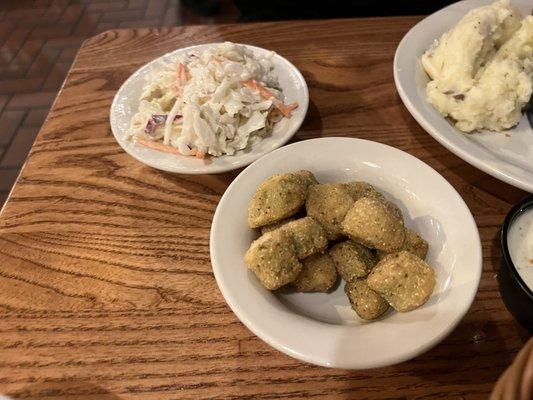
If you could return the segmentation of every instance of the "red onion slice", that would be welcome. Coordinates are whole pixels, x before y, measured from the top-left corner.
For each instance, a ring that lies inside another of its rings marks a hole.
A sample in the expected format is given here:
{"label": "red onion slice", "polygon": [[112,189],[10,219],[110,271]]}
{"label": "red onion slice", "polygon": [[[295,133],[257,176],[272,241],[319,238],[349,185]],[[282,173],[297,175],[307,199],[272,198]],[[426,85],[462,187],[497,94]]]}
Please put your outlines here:
{"label": "red onion slice", "polygon": [[[167,119],[167,115],[152,115],[150,119],[149,119],[144,132],[150,135],[154,132],[157,126],[165,123]],[[176,115],[174,119],[175,123],[183,117],[180,115]]]}

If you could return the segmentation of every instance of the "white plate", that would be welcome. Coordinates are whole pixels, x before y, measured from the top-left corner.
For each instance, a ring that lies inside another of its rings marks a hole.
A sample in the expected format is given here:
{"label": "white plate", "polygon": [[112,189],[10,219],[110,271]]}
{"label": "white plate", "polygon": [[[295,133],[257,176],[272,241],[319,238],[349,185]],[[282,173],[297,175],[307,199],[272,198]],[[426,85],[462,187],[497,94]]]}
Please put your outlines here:
{"label": "white plate", "polygon": [[[485,131],[466,135],[455,128],[430,104],[426,101],[425,86],[429,80],[420,63],[420,58],[433,41],[459,21],[470,9],[492,3],[492,0],[465,0],[451,5],[427,17],[412,28],[401,41],[396,52],[394,62],[394,76],[397,89],[406,107],[419,124],[432,136],[449,150],[470,164],[497,178],[514,186],[533,192],[533,130],[524,114],[517,127],[501,133]],[[530,0],[511,0],[512,5],[520,9],[523,15],[529,15],[533,4]]]}
{"label": "white plate", "polygon": [[[357,369],[378,367],[395,364],[416,356],[438,343],[455,327],[470,307],[479,283],[482,261],[479,234],[471,214],[461,197],[445,179],[423,162],[404,152],[383,144],[359,139],[341,138],[322,138],[295,143],[277,150],[262,158],[244,170],[227,189],[218,206],[213,221],[210,240],[211,259],[216,280],[226,301],[238,318],[254,333],[273,347],[295,358],[322,366]],[[249,201],[259,184],[272,174],[308,168],[320,182],[362,180],[370,182],[402,209],[408,227],[414,229],[431,243],[427,261],[436,268],[437,283],[434,293],[425,305],[411,312],[402,314],[390,312],[382,319],[369,323],[361,321],[350,308],[342,283],[330,294],[308,293],[275,294],[264,289],[243,262],[244,253],[257,234],[247,226],[247,210]]]}
{"label": "white plate", "polygon": [[[276,124],[271,135],[255,144],[250,148],[238,152],[232,156],[211,157],[204,160],[199,160],[194,157],[177,155],[161,152],[139,145],[128,139],[128,133],[131,117],[137,112],[142,88],[145,84],[145,78],[157,65],[161,60],[169,61],[182,54],[194,50],[201,50],[220,44],[214,43],[188,47],[176,50],[152,61],[142,67],[129,77],[116,94],[111,107],[110,120],[112,131],[117,141],[126,152],[139,161],[150,166],[164,171],[187,174],[202,174],[219,173],[239,168],[247,165],[269,152],[280,147],[288,141],[300,127],[305,117],[307,111],[309,98],[308,89],[304,78],[295,66],[284,58],[277,54],[273,57],[274,71],[277,75],[287,103],[297,102],[299,106],[294,112],[290,119],[285,118]],[[267,55],[270,51],[254,46],[246,45],[256,56]]]}

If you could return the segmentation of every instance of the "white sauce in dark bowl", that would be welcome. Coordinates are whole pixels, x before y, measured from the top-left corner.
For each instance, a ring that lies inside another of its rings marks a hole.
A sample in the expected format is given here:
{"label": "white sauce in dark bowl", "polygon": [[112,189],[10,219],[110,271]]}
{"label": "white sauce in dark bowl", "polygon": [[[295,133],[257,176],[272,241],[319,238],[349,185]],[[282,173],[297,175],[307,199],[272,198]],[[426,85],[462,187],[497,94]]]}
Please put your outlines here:
{"label": "white sauce in dark bowl", "polygon": [[520,277],[530,290],[533,291],[533,207],[531,207],[519,215],[512,223],[508,231],[507,240],[508,249],[513,263]]}

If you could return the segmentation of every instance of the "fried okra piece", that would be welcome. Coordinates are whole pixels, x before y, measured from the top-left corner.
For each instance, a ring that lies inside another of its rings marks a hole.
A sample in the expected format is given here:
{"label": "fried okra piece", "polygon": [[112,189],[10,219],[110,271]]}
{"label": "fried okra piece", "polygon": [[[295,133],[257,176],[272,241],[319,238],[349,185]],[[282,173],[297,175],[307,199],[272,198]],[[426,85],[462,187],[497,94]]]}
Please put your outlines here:
{"label": "fried okra piece", "polygon": [[278,230],[267,233],[252,243],[244,258],[246,264],[256,275],[264,287],[270,290],[274,290],[291,282],[296,278],[302,269],[302,264],[297,260],[295,246],[291,235],[284,230]]}
{"label": "fried okra piece", "polygon": [[273,231],[294,220],[294,217],[291,217],[284,219],[269,225],[262,226],[260,229],[262,235],[263,234]]}
{"label": "fried okra piece", "polygon": [[344,290],[351,304],[352,308],[360,318],[367,320],[376,319],[385,313],[389,309],[389,304],[376,292],[370,288],[365,279],[355,279],[346,283]]}
{"label": "fried okra piece", "polygon": [[296,175],[308,186],[312,185],[313,184],[318,184],[318,182],[314,174],[307,170],[300,170],[296,172],[293,173]]}
{"label": "fried okra piece", "polygon": [[376,265],[377,261],[373,253],[367,248],[350,240],[348,240],[337,244],[332,247],[329,252],[335,264],[338,274],[347,282],[357,278],[366,277],[372,268]]}
{"label": "fried okra piece", "polygon": [[354,203],[353,207],[348,211],[342,224],[343,232],[353,240],[366,246],[387,252],[391,252],[399,250],[404,242],[405,234],[405,229],[403,220],[394,209],[390,203],[386,201],[374,198],[362,197]]}
{"label": "fried okra piece", "polygon": [[[320,224],[310,217],[306,217],[281,224],[277,229],[283,229],[290,233],[294,241],[297,257],[299,259],[303,259],[323,251],[327,248],[328,242],[324,230]],[[267,231],[271,231],[269,227]]]}
{"label": "fried okra piece", "polygon": [[383,199],[387,206],[390,211],[395,217],[403,222],[404,221],[402,212],[401,211],[399,207],[395,204],[383,198]]}
{"label": "fried okra piece", "polygon": [[320,184],[309,186],[308,197],[307,195],[306,206],[307,214],[312,217],[321,224],[326,232],[326,235],[329,240],[335,240],[342,237],[341,223],[345,219],[346,214],[353,204],[352,198],[342,184]]}
{"label": "fried okra piece", "polygon": [[345,183],[344,186],[355,202],[362,197],[370,197],[375,198],[384,199],[384,196],[379,192],[370,184],[366,182],[362,181],[355,181],[353,182]]}
{"label": "fried okra piece", "polygon": [[328,243],[325,232],[321,225],[312,218],[310,217],[306,217],[290,222],[281,228],[286,230],[291,234],[295,244],[296,253],[298,259],[303,259],[323,251],[327,248]]}
{"label": "fried okra piece", "polygon": [[423,260],[426,258],[428,251],[429,245],[428,247],[428,242],[415,232],[409,229],[406,229],[405,240],[404,239],[403,249],[417,256]]}
{"label": "fried okra piece", "polygon": [[367,278],[367,282],[370,288],[377,292],[396,310],[400,312],[406,312],[414,309],[424,304],[430,296],[436,283],[434,270],[424,261],[415,255],[407,251],[400,251],[402,252],[388,255],[381,260],[372,271]]}
{"label": "fried okra piece", "polygon": [[[405,239],[403,244],[401,250],[406,250],[424,260],[426,258],[428,250],[428,242],[426,241],[420,236],[415,232],[407,228],[405,234]],[[378,251],[378,258],[381,259],[389,253]]]}
{"label": "fried okra piece", "polygon": [[337,279],[337,273],[332,258],[326,253],[314,255],[302,260],[303,267],[300,273],[292,283],[296,291],[301,292],[327,292],[335,283]]}
{"label": "fried okra piece", "polygon": [[285,173],[272,176],[260,184],[251,200],[248,215],[248,220],[250,228],[255,228],[274,223],[287,218],[296,213],[303,205],[306,199],[309,179],[298,173]]}

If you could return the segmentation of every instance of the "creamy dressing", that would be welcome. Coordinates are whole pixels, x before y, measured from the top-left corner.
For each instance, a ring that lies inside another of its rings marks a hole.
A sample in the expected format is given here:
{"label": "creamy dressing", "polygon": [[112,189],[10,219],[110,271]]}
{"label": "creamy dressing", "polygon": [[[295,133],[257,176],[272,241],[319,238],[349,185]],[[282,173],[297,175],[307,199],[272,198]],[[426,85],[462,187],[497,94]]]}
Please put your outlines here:
{"label": "creamy dressing", "polygon": [[513,263],[519,275],[530,290],[533,290],[533,207],[531,207],[519,215],[512,223],[509,229],[507,240],[509,252]]}

